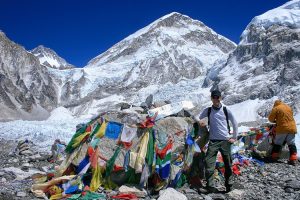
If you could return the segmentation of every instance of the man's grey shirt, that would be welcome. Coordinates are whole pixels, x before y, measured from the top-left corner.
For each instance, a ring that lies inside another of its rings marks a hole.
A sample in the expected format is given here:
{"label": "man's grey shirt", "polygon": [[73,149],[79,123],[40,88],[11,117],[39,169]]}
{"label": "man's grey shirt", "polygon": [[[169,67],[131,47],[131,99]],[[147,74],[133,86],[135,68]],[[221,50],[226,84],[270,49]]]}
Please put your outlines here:
{"label": "man's grey shirt", "polygon": [[[238,125],[231,111],[226,107],[228,114],[228,120],[232,123],[233,129],[233,134],[231,135],[230,136],[229,131],[227,125],[226,116],[223,110],[223,106],[222,105],[220,109],[214,109],[212,106],[209,121],[209,139],[212,140],[227,140],[231,138],[232,138],[236,139],[237,137]],[[199,117],[200,120],[206,117],[208,117],[208,108],[205,108]]]}

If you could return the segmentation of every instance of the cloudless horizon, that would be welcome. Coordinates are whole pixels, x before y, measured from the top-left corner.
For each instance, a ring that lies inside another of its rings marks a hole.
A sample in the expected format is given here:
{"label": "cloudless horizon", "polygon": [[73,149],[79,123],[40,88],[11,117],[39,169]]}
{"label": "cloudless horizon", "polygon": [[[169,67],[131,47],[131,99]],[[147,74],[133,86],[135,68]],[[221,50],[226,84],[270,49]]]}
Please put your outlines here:
{"label": "cloudless horizon", "polygon": [[200,21],[218,33],[238,44],[240,36],[250,21],[255,17],[284,4],[288,0],[270,0],[266,1],[256,0],[232,0],[224,1],[220,0],[210,1],[188,0],[114,0],[107,1],[101,0],[87,0],[83,1],[77,0],[53,0],[49,1],[33,0],[19,1],[21,0],[0,0],[0,28],[7,36],[11,40],[23,46],[28,50],[30,50],[40,45],[50,48],[69,63],[79,67],[83,67],[93,58],[106,51],[115,44],[142,28],[148,25],[159,18],[172,12],[178,12]]}

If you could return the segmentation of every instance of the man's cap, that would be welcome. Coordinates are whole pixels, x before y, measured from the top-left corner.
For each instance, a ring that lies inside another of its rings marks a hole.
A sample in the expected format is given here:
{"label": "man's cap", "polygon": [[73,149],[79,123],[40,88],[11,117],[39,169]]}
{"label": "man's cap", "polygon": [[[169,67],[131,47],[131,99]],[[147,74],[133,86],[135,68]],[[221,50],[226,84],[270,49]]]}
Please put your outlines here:
{"label": "man's cap", "polygon": [[221,97],[221,92],[218,90],[213,90],[211,93],[211,97],[218,96],[216,97]]}

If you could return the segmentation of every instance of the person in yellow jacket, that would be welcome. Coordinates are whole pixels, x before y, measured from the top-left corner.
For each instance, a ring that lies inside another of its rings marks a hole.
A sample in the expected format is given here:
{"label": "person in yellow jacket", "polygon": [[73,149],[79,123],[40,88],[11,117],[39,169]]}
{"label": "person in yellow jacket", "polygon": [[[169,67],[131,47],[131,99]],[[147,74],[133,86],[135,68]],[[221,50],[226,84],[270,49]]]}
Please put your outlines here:
{"label": "person in yellow jacket", "polygon": [[274,144],[272,149],[271,156],[273,161],[277,161],[279,157],[279,154],[283,145],[287,143],[290,153],[289,164],[295,165],[297,161],[297,149],[295,145],[295,135],[297,132],[296,123],[293,116],[293,112],[291,107],[284,103],[280,100],[276,100],[274,104],[273,108],[268,118],[269,120],[270,121],[276,123],[276,127],[275,130],[276,134],[274,140]]}

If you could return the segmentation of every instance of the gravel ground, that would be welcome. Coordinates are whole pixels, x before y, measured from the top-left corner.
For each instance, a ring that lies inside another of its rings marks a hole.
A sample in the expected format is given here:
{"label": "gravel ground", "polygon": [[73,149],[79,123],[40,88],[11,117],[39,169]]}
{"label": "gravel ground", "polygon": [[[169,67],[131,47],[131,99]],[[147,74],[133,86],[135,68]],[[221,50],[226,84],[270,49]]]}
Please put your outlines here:
{"label": "gravel ground", "polygon": [[[226,194],[223,192],[212,194],[198,194],[197,190],[191,189],[186,185],[182,188],[176,190],[186,195],[188,199],[300,199],[300,165],[294,166],[288,165],[286,160],[282,159],[277,163],[266,163],[262,167],[257,164],[253,163],[246,167],[241,167],[241,176],[236,176],[232,192]],[[4,139],[0,139],[0,144],[1,148],[0,155],[0,200],[22,199],[23,200],[36,199],[29,190],[32,184],[30,177],[22,179],[20,174],[10,171],[4,170],[10,167],[14,167],[20,169],[24,169],[20,172],[26,174],[30,173],[28,171],[33,169],[43,171],[45,167],[49,167],[52,165],[46,161],[47,155],[40,152],[38,158],[35,156],[20,156],[15,152],[18,142]],[[25,163],[30,166],[24,168],[24,162]],[[33,143],[31,147],[32,151],[34,148]],[[218,185],[222,188],[222,182]]]}
{"label": "gravel ground", "polygon": [[[28,168],[43,171],[42,167],[49,165],[47,161],[38,159],[38,160],[31,156],[23,156],[19,155],[15,152],[18,142],[16,141],[0,139],[0,144],[1,148],[0,155],[1,162],[0,163],[0,200],[5,200],[20,199],[25,200],[36,199],[29,190],[32,184],[32,181],[30,177],[26,178],[21,177],[23,172],[27,175],[29,170],[24,167],[24,163],[28,163],[30,167]],[[5,169],[13,167],[16,168],[23,169],[19,171],[22,173],[15,173],[11,171],[6,171]]]}

